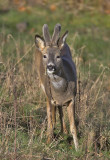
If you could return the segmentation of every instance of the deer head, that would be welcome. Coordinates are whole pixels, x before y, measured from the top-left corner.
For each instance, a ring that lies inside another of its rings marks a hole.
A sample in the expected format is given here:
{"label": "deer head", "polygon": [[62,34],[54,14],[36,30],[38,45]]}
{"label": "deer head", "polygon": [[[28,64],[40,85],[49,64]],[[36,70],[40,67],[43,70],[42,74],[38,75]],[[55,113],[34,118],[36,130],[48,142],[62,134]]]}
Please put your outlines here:
{"label": "deer head", "polygon": [[59,37],[60,32],[61,30],[61,26],[60,24],[56,24],[55,29],[54,27],[54,32],[52,36],[52,38],[51,38],[49,33],[48,26],[47,24],[44,24],[43,29],[43,37],[41,37],[38,35],[35,36],[35,42],[36,46],[41,53],[42,57],[42,61],[47,74],[49,75],[47,76],[50,76],[54,74],[59,74],[62,67],[61,51],[65,43],[66,38],[68,34],[68,31],[66,31],[64,35],[60,38]]}

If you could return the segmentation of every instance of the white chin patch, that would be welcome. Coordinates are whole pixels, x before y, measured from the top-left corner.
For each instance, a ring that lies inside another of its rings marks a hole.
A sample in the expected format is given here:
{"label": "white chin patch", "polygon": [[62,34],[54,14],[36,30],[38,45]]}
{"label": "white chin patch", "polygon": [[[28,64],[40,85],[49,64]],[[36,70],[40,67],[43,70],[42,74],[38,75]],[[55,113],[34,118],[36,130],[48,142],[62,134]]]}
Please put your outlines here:
{"label": "white chin patch", "polygon": [[54,70],[51,70],[51,71],[47,69],[47,74],[49,75],[54,73]]}

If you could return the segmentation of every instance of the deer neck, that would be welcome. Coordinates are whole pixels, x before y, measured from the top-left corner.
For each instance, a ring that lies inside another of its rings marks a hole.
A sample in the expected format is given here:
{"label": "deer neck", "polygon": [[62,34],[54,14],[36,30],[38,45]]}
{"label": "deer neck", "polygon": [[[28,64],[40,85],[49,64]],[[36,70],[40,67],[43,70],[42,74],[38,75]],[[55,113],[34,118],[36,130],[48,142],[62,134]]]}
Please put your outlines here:
{"label": "deer neck", "polygon": [[68,82],[65,75],[63,71],[60,70],[58,74],[53,74],[50,76],[50,80],[51,88],[57,92],[62,92],[63,91],[64,93],[64,89],[65,91],[68,85],[68,83],[66,82]]}

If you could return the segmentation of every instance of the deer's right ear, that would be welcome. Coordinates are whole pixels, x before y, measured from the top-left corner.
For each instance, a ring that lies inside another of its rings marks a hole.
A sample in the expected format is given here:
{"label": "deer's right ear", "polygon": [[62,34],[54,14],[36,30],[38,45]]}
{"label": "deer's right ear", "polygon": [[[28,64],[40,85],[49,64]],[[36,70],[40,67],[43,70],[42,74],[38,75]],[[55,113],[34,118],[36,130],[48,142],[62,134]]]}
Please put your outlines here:
{"label": "deer's right ear", "polygon": [[45,42],[43,38],[38,35],[35,35],[35,43],[37,48],[41,51],[43,50],[45,46]]}

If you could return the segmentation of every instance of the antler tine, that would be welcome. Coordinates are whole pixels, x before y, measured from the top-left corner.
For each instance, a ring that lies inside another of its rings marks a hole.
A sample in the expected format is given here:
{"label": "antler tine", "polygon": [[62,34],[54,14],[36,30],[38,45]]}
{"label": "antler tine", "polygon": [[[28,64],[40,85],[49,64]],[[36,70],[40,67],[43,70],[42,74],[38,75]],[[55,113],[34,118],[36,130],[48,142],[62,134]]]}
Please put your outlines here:
{"label": "antler tine", "polygon": [[54,32],[52,38],[52,43],[53,45],[57,45],[57,40],[58,42],[60,32],[61,30],[61,25],[60,24],[56,24],[55,29],[54,27]]}
{"label": "antler tine", "polygon": [[51,44],[51,38],[49,33],[48,26],[49,25],[45,24],[43,26],[43,35],[46,45],[47,46]]}

